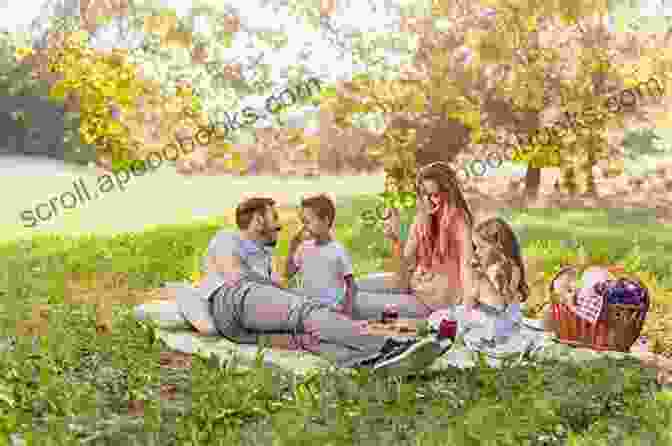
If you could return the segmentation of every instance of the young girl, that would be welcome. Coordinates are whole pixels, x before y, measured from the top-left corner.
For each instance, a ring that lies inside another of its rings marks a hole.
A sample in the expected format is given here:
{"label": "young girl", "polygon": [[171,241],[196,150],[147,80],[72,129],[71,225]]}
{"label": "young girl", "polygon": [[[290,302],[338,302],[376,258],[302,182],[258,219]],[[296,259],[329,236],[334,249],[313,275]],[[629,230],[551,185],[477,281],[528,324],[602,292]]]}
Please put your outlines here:
{"label": "young girl", "polygon": [[303,282],[303,292],[308,295],[318,297],[325,305],[349,315],[352,313],[352,303],[354,291],[352,264],[346,249],[338,242],[333,240],[332,232],[335,216],[335,207],[331,199],[325,195],[313,196],[302,201],[302,218],[304,227],[290,242],[289,252],[287,260],[287,274],[289,278],[301,270]]}
{"label": "young girl", "polygon": [[529,290],[525,280],[524,267],[520,253],[520,247],[514,232],[506,222],[499,218],[492,218],[480,223],[475,227],[473,235],[474,249],[473,262],[476,292],[465,299],[465,305],[474,307],[477,303],[485,304],[502,311],[509,305],[525,302],[529,295]]}
{"label": "young girl", "polygon": [[[520,309],[520,303],[526,301],[529,295],[529,290],[525,280],[524,267],[521,257],[519,244],[513,231],[505,221],[499,218],[492,218],[478,224],[474,229],[473,233],[474,255],[472,259],[474,292],[465,295],[464,304],[468,314],[473,314],[469,318],[486,316],[489,333],[486,337],[491,342],[500,337],[507,337],[516,324],[521,322],[522,316]],[[478,310],[475,314],[470,310]]]}

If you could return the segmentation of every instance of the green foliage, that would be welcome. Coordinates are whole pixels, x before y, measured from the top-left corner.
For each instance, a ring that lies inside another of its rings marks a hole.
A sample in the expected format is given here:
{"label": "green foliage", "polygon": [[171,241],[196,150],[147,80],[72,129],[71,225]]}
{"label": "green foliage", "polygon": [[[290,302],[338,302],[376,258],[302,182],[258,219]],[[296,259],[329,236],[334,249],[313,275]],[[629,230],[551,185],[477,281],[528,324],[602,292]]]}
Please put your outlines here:
{"label": "green foliage", "polygon": [[394,208],[406,211],[407,210],[415,208],[416,204],[416,193],[408,191],[388,191],[378,194],[379,199],[384,203],[385,208]]}
{"label": "green foliage", "polygon": [[667,153],[667,147],[660,143],[664,141],[664,138],[659,135],[654,129],[638,129],[627,133],[622,143],[625,149],[627,158],[634,161],[644,155],[655,155]]}

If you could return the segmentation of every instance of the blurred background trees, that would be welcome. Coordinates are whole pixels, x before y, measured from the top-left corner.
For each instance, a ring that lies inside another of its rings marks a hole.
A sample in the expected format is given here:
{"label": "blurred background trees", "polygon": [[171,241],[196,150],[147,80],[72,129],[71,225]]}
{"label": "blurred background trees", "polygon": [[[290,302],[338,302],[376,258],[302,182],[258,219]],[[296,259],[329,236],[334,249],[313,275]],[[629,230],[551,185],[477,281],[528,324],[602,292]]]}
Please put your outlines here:
{"label": "blurred background trees", "polygon": [[[452,161],[462,152],[481,159],[486,153],[516,149],[514,159],[526,162],[525,195],[532,200],[538,195],[541,168],[560,167],[562,172],[561,190],[569,194],[596,192],[593,168],[602,160],[610,160],[612,174],[623,172],[623,132],[638,125],[661,126],[667,123],[668,98],[636,97],[636,104],[622,105],[616,114],[606,112],[604,102],[611,96],[653,78],[666,85],[670,77],[670,42],[666,33],[610,32],[606,2],[540,2],[536,4],[511,4],[494,0],[481,2],[434,2],[433,17],[406,17],[402,26],[418,35],[418,42],[413,61],[395,77],[393,72],[385,79],[360,78],[346,84],[325,102],[334,110],[338,123],[348,126],[356,114],[376,111],[383,114],[385,123],[380,146],[370,148],[372,156],[384,159],[386,172],[400,189],[407,190],[412,184],[409,178],[418,166],[438,159]],[[579,130],[570,130],[560,137],[544,135],[546,129],[566,113],[576,116],[580,123]],[[604,114],[607,119],[589,121],[585,111],[592,109]],[[416,160],[408,153],[398,153],[414,151]]]}
{"label": "blurred background trees", "polygon": [[[635,105],[589,127],[589,131],[571,132],[549,143],[544,129],[566,113],[575,114],[603,105],[606,98],[654,77],[666,84],[670,65],[669,18],[659,14],[627,21],[624,17],[640,6],[629,1],[545,2],[535,5],[486,0],[479,2],[435,2],[432,11],[417,3],[397,7],[401,17],[384,32],[369,33],[354,29],[335,15],[340,2],[295,2],[287,7],[311,31],[322,35],[358,68],[350,79],[324,83],[320,96],[299,97],[297,103],[268,118],[272,132],[256,128],[229,133],[220,130],[208,144],[195,144],[191,153],[177,163],[179,171],[195,173],[210,169],[235,172],[309,175],[338,171],[372,172],[385,168],[390,191],[409,191],[416,167],[439,159],[454,163],[462,156],[481,158],[485,153],[500,152],[506,159],[521,140],[514,158],[527,164],[526,197],[536,197],[542,168],[559,166],[563,172],[561,189],[567,193],[595,192],[593,168],[609,160],[611,175],[622,171],[627,152],[665,138],[660,131],[668,121],[666,97],[658,104],[642,96]],[[287,29],[259,26],[226,5],[197,1],[184,13],[164,8],[157,2],[124,0],[48,1],[30,40],[18,32],[4,38],[4,53],[11,56],[0,77],[0,86],[12,95],[28,92],[50,95],[65,106],[67,151],[85,160],[92,154],[119,168],[151,151],[192,138],[199,127],[222,121],[221,111],[238,112],[247,97],[265,98],[310,77],[325,77],[307,62],[309,48],[287,67],[286,82],[280,85],[265,48],[281,51],[288,46]],[[319,106],[314,124],[290,125],[292,111],[309,105]],[[234,52],[233,38],[243,31],[255,41],[247,53]],[[652,128],[658,139],[637,135]],[[266,1],[269,6],[280,7],[278,2]]]}

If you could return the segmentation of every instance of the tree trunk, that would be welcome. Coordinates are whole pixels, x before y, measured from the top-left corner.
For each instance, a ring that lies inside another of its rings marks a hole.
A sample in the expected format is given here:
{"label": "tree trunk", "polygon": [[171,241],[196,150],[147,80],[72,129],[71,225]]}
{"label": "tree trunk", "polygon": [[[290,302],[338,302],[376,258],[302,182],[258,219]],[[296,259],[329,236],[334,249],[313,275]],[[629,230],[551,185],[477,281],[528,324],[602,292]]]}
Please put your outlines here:
{"label": "tree trunk", "polygon": [[575,196],[578,189],[578,185],[576,181],[576,170],[574,165],[569,165],[563,169],[562,174],[561,184],[561,188],[563,192],[570,196]]}
{"label": "tree trunk", "polygon": [[591,155],[588,162],[586,174],[586,186],[585,184],[586,195],[591,196],[597,196],[597,187],[594,174],[593,173],[593,168],[596,164]]}
{"label": "tree trunk", "polygon": [[526,171],[525,182],[525,188],[524,190],[525,198],[533,200],[538,198],[540,189],[541,179],[541,168],[528,166]]}

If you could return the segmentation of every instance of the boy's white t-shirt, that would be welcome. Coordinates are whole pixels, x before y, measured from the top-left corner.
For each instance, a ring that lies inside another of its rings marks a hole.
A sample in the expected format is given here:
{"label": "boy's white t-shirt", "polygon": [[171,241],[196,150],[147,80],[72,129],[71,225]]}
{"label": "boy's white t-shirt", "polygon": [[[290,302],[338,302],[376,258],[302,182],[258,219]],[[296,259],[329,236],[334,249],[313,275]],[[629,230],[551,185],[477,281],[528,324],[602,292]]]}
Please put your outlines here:
{"label": "boy's white t-shirt", "polygon": [[353,274],[352,264],[347,251],[340,242],[333,241],[317,246],[314,241],[305,241],[299,247],[295,255],[294,261],[302,274],[303,282],[303,290],[309,295],[319,297],[327,303],[336,303],[344,291],[345,283],[344,276]]}

